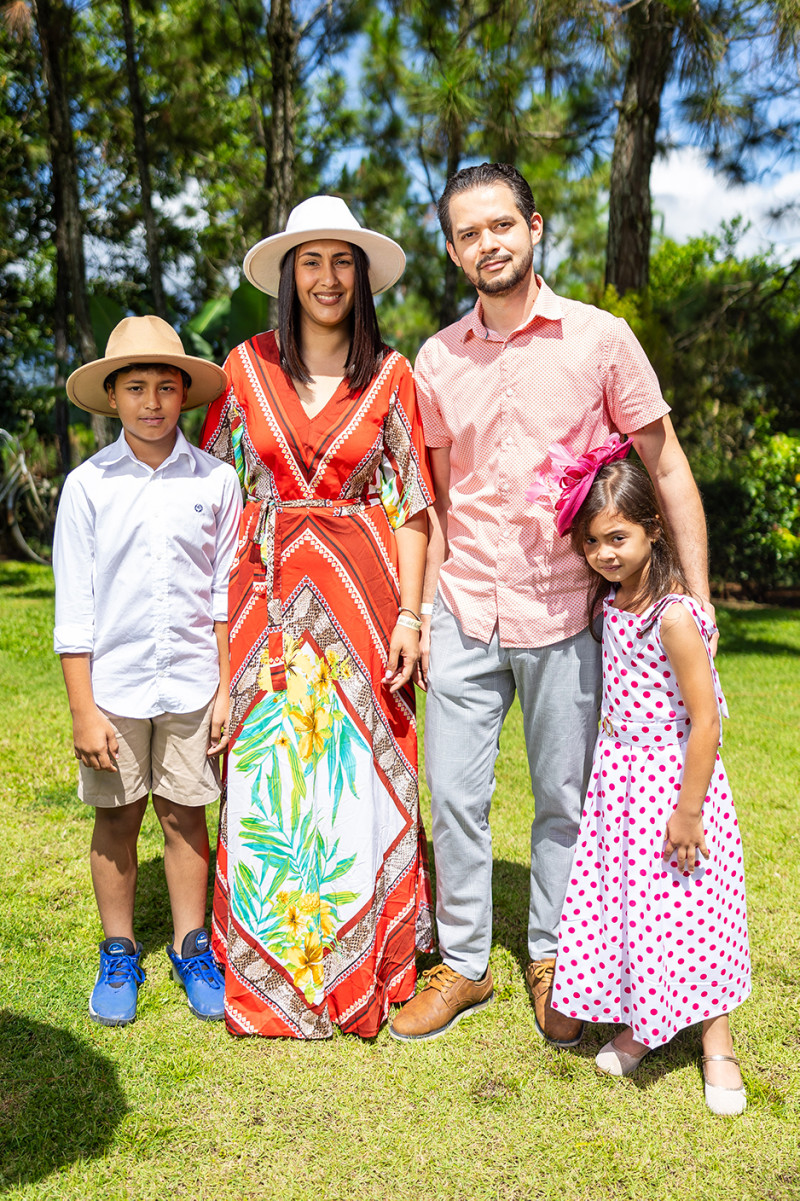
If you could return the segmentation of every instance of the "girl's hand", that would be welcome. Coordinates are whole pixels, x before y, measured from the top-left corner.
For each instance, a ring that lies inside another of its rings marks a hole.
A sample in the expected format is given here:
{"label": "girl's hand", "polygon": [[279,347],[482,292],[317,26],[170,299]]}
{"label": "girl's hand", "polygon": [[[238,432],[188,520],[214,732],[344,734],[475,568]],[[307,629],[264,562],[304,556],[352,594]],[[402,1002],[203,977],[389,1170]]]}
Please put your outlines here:
{"label": "girl's hand", "polygon": [[218,690],[212,710],[209,734],[209,746],[207,752],[207,758],[216,757],[222,754],[227,747],[230,739],[229,724],[229,697],[226,691]]}
{"label": "girl's hand", "polygon": [[667,861],[675,854],[677,861],[677,867],[680,872],[686,871],[693,872],[696,866],[700,866],[698,851],[708,860],[710,856],[705,843],[702,812],[696,816],[682,813],[679,806],[672,815],[667,824],[663,860]]}
{"label": "girl's hand", "polygon": [[75,757],[86,766],[99,771],[117,772],[116,760],[119,748],[117,738],[110,722],[100,709],[93,705],[90,709],[73,716],[73,736]]}
{"label": "girl's hand", "polygon": [[409,681],[420,658],[419,632],[398,624],[394,629],[390,640],[389,655],[383,682],[388,685],[390,693],[395,693]]}

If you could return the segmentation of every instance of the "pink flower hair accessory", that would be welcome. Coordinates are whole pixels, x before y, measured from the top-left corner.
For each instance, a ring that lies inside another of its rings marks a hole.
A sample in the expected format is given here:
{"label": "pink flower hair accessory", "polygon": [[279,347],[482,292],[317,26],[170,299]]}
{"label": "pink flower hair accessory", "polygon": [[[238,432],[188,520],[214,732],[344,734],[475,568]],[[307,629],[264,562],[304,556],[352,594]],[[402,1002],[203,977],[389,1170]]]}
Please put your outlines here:
{"label": "pink flower hair accessory", "polygon": [[626,457],[632,448],[632,441],[613,433],[606,442],[576,458],[559,444],[551,446],[548,452],[552,468],[552,475],[539,474],[525,497],[531,503],[554,498],[553,484],[560,495],[554,502],[557,532],[562,536],[568,533],[598,473],[603,466]]}

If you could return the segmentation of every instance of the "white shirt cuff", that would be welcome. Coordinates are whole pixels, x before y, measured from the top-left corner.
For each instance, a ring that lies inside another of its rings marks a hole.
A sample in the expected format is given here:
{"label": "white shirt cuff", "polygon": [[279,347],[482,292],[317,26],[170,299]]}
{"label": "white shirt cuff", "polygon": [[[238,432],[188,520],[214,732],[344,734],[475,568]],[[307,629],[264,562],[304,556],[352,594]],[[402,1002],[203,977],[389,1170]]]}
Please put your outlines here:
{"label": "white shirt cuff", "polygon": [[54,632],[54,649],[56,654],[69,653],[75,654],[84,653],[91,653],[93,649],[93,629],[77,624],[62,624],[55,627]]}

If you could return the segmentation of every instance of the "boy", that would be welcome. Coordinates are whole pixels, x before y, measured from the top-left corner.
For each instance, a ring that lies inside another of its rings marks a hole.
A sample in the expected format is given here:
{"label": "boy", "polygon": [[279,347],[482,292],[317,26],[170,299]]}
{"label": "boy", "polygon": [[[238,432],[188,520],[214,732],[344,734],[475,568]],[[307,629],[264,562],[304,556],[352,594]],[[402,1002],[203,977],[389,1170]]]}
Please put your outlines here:
{"label": "boy", "polygon": [[60,654],[72,717],[75,755],[80,762],[79,797],[96,808],[90,860],[94,889],[104,933],[98,975],[89,1001],[90,1018],[105,1025],[126,1025],[135,1019],[143,948],[134,935],[134,903],[137,875],[137,839],[150,792],[165,837],[164,863],[173,921],[173,944],[167,948],[175,979],[184,985],[191,1012],[205,1021],[224,1017],[224,983],[204,930],[209,852],[205,809],[220,793],[216,759],[227,745],[229,666],[227,639],[227,584],[242,509],[236,471],[189,444],[177,426],[182,410],[211,403],[227,383],[221,368],[185,354],[179,336],[163,320],[150,316],[125,319],[111,332],[105,357],[75,370],[66,383],[70,400],[86,410],[119,416],[121,437],[73,471],[65,481],[56,524],[53,561],[56,580],[55,651]]}

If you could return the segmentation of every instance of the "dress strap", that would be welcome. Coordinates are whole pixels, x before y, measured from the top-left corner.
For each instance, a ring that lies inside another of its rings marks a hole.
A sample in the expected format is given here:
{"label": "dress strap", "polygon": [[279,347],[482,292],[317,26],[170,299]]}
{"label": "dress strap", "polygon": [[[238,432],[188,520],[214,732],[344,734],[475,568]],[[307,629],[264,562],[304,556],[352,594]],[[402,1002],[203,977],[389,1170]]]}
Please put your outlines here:
{"label": "dress strap", "polygon": [[[701,635],[708,659],[713,681],[720,716],[727,718],[729,714],[727,703],[723,694],[716,665],[710,649],[710,641],[717,629],[716,625],[695,599],[685,594],[674,593],[662,598],[643,615],[636,632],[639,637],[644,637],[655,627],[659,627],[665,611],[674,603],[681,603],[691,614]],[[720,746],[722,743],[722,737],[720,732]]]}

